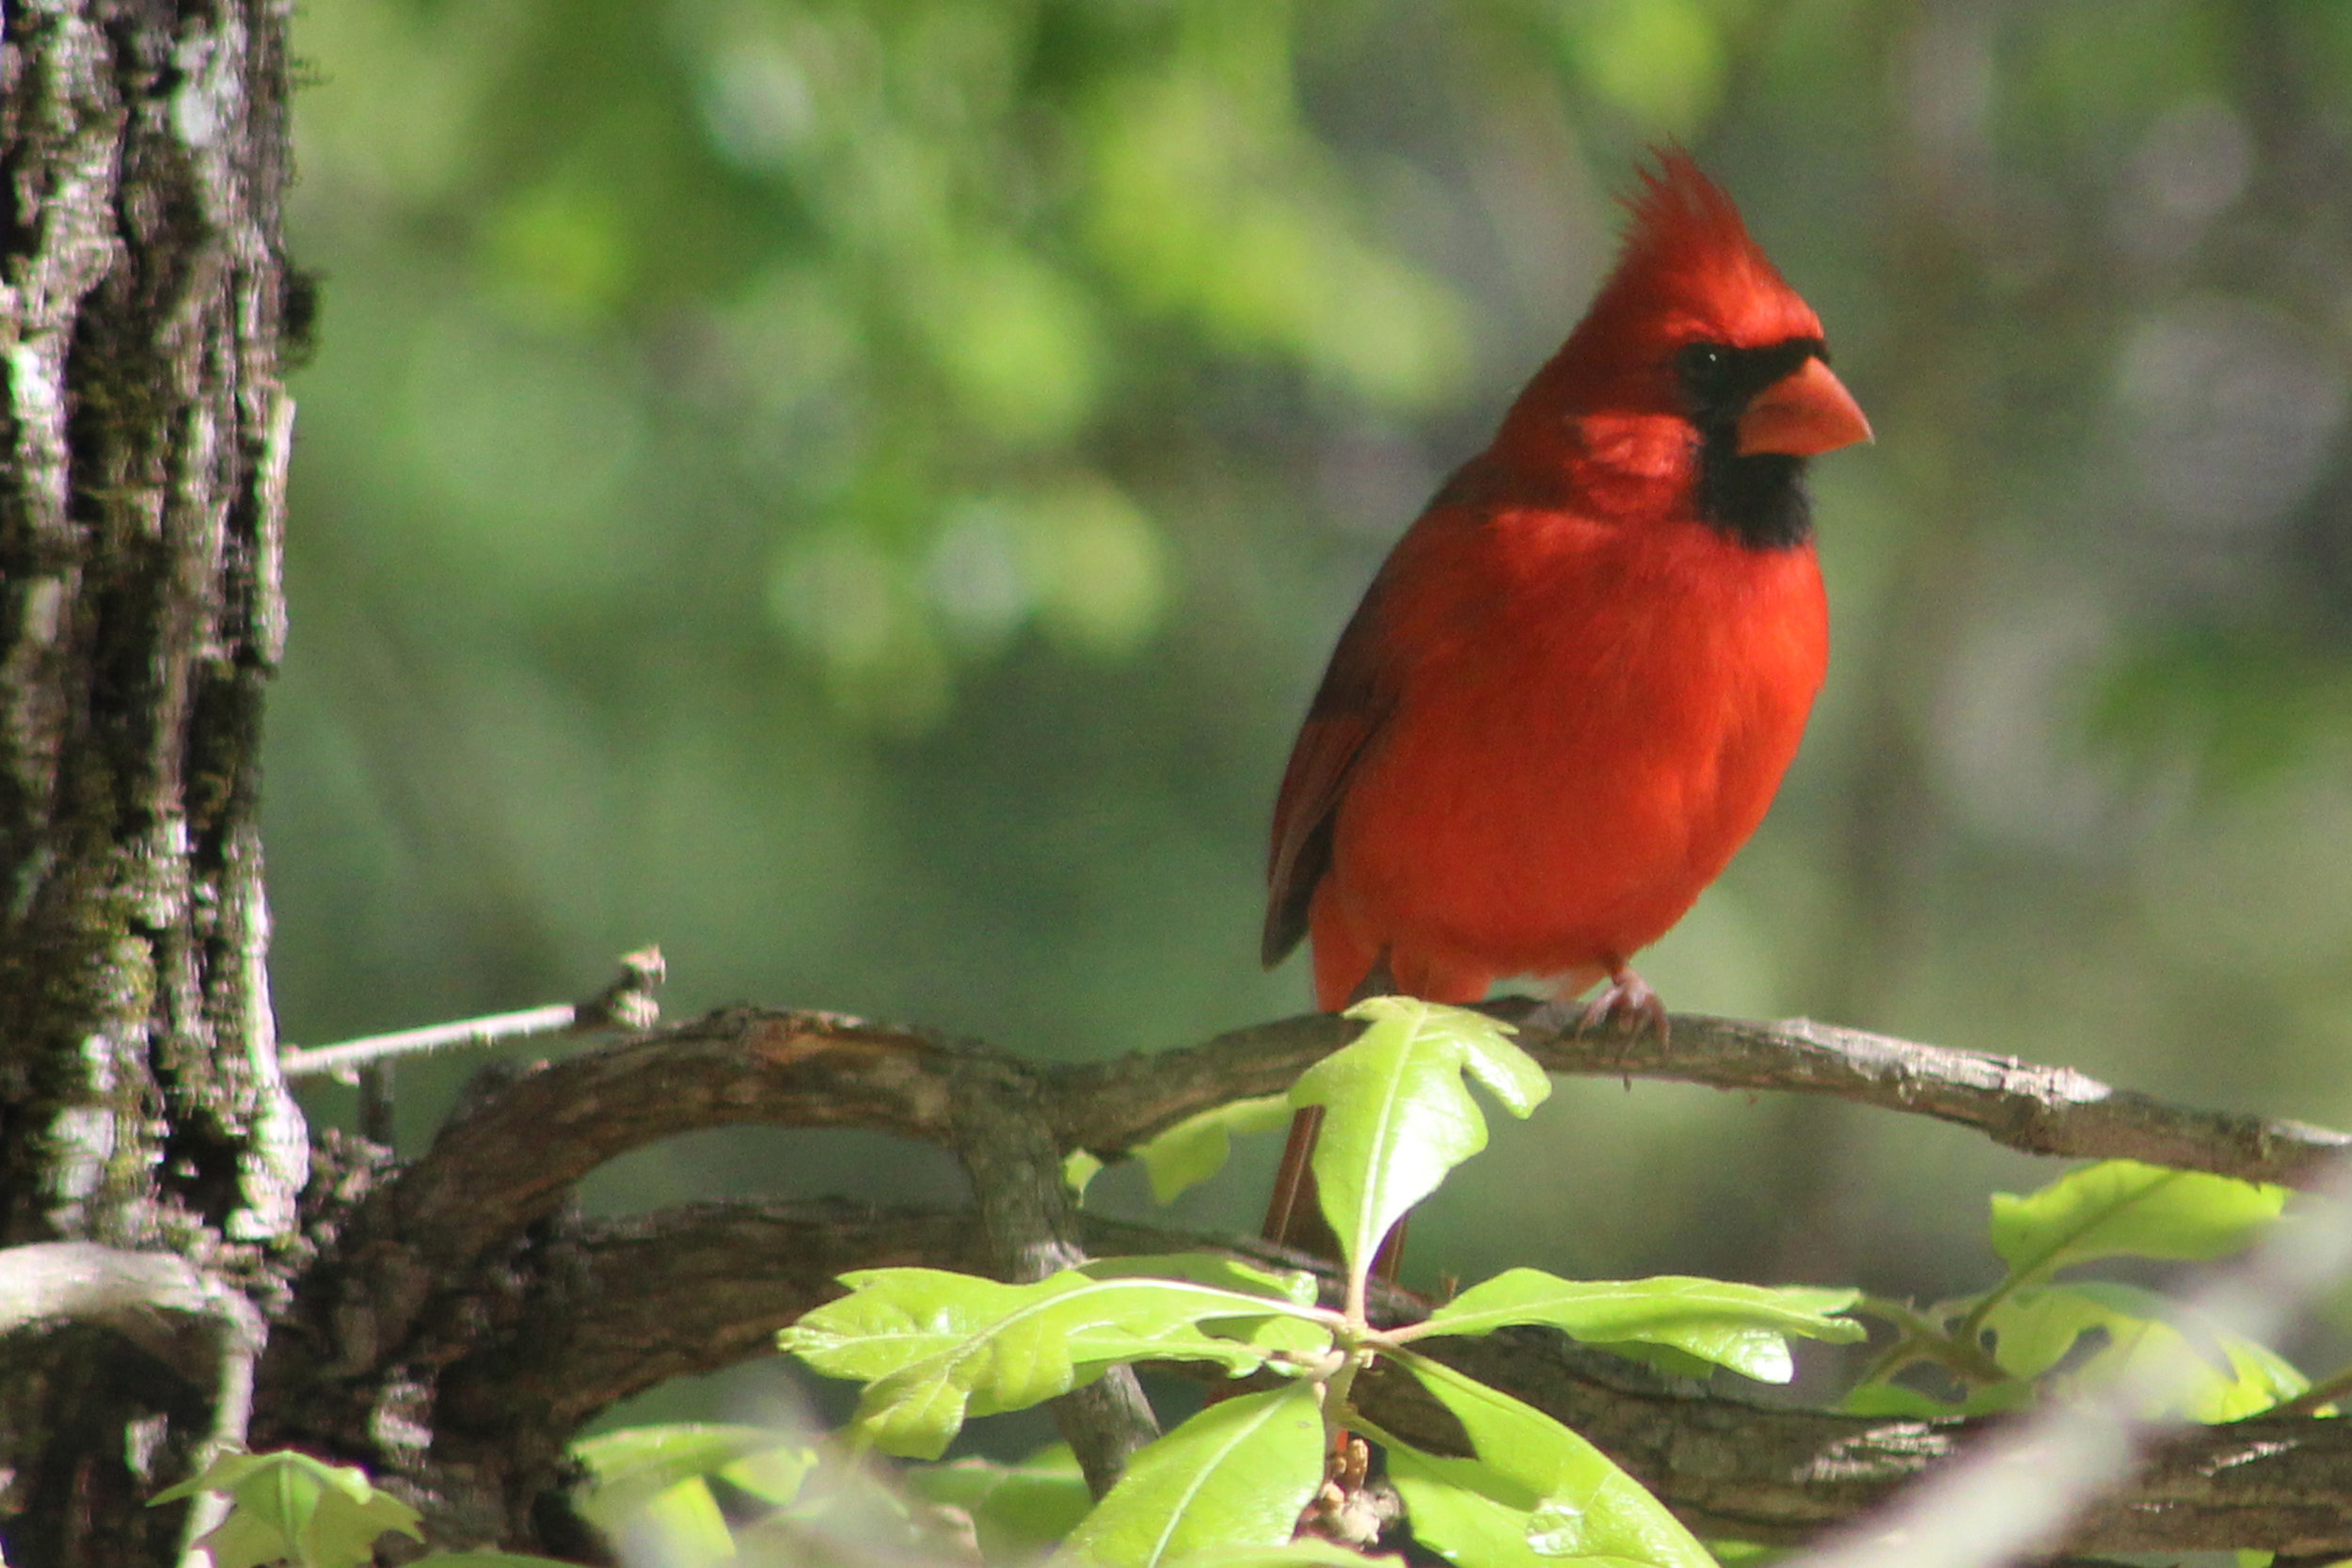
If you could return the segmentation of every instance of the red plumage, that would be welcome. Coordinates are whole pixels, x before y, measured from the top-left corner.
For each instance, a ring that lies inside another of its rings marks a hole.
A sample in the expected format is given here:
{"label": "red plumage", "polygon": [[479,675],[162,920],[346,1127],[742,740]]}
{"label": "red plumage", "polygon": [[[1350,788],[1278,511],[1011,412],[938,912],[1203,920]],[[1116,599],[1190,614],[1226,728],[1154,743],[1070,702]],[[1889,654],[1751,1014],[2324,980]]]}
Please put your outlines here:
{"label": "red plumage", "polygon": [[1311,931],[1318,1000],[1340,1007],[1386,959],[1393,989],[1442,1002],[1477,1000],[1499,976],[1543,975],[1571,998],[1603,976],[1615,982],[1597,1006],[1656,1007],[1626,962],[1677,922],[1761,821],[1797,747],[1828,657],[1826,604],[1800,480],[1804,458],[1868,436],[1860,410],[1827,369],[1820,322],[1749,238],[1734,207],[1683,154],[1665,152],[1637,198],[1622,259],[1578,327],[1514,403],[1490,447],[1461,468],[1396,545],[1341,638],[1293,752],[1275,809],[1263,958],[1272,965]]}

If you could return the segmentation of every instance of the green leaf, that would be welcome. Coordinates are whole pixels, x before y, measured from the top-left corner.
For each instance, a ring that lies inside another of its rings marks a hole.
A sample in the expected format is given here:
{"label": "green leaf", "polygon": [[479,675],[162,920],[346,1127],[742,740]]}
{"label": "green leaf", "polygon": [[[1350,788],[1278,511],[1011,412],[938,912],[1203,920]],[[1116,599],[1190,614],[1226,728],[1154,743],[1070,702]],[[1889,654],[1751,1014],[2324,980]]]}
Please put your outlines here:
{"label": "green leaf", "polygon": [[1081,1148],[1073,1151],[1065,1158],[1063,1165],[1063,1179],[1073,1194],[1082,1198],[1094,1177],[1105,1167],[1104,1162],[1089,1150]]}
{"label": "green leaf", "polygon": [[1121,1257],[1093,1259],[1080,1266],[1078,1272],[1096,1279],[1152,1277],[1181,1280],[1248,1294],[1261,1294],[1298,1307],[1314,1307],[1319,1288],[1314,1275],[1302,1270],[1267,1270],[1229,1256],[1208,1252]]}
{"label": "green leaf", "polygon": [[418,1560],[417,1568],[579,1568],[578,1564],[530,1555],[515,1554],[492,1550],[469,1550],[456,1553],[437,1552]]}
{"label": "green leaf", "polygon": [[1486,1147],[1486,1119],[1461,1080],[1467,1071],[1514,1114],[1523,1117],[1550,1092],[1549,1080],[1534,1061],[1507,1038],[1511,1027],[1466,1009],[1393,996],[1373,998],[1347,1010],[1371,1024],[1357,1040],[1304,1073],[1289,1097],[1294,1106],[1324,1105],[1327,1112],[1312,1163],[1323,1210],[1352,1268],[1365,1266],[1398,1218],[1438,1187],[1448,1171]]}
{"label": "green leaf", "polygon": [[581,1513],[599,1528],[611,1532],[677,1487],[696,1488],[708,1499],[705,1478],[718,1474],[749,1492],[777,1505],[790,1501],[817,1460],[815,1451],[790,1435],[751,1425],[676,1423],[625,1428],[575,1442],[571,1454],[589,1470],[593,1482],[576,1500]]}
{"label": "green leaf", "polygon": [[1515,1268],[1473,1287],[1432,1313],[1417,1332],[1474,1337],[1514,1324],[1549,1324],[1585,1343],[1635,1342],[1668,1347],[1764,1382],[1786,1383],[1794,1375],[1787,1337],[1791,1334],[1836,1342],[1852,1342],[1867,1337],[1862,1323],[1836,1315],[1850,1307],[1860,1293],[1852,1289],[1768,1288],[1685,1276],[1660,1276],[1643,1280],[1574,1282],[1534,1269]]}
{"label": "green leaf", "polygon": [[2111,1383],[2156,1361],[2176,1371],[2178,1379],[2165,1399],[2155,1402],[2147,1414],[2176,1413],[2207,1424],[2252,1415],[2302,1392],[2309,1383],[2294,1367],[2263,1345],[2187,1316],[2181,1305],[2138,1288],[2109,1282],[2090,1282],[2020,1291],[1988,1312],[1983,1326],[1994,1336],[1994,1354],[2003,1368],[2025,1379],[2041,1378],[2058,1367],[2088,1334],[2103,1334],[2106,1341],[2077,1366],[2054,1380],[2060,1390],[2085,1390]]}
{"label": "green leaf", "polygon": [[612,1532],[623,1543],[628,1558],[662,1563],[665,1568],[711,1568],[737,1556],[735,1538],[706,1477],[691,1477],[643,1500],[633,1512],[616,1521]]}
{"label": "green leaf", "polygon": [[2027,1196],[1997,1193],[1992,1199],[1991,1241],[2017,1283],[2037,1283],[2060,1268],[2124,1254],[2170,1260],[2207,1261],[2240,1250],[2280,1215],[2287,1189],[2197,1172],[2181,1171],[2118,1159],[2078,1169]]}
{"label": "green leaf", "polygon": [[358,1568],[373,1560],[373,1543],[384,1533],[396,1531],[422,1540],[415,1509],[375,1489],[359,1467],[333,1465],[292,1449],[262,1453],[225,1455],[198,1476],[157,1494],[150,1506],[188,1498],[202,1491],[223,1494],[233,1499],[232,1513],[198,1543],[213,1555],[215,1568],[246,1568],[289,1559],[302,1568]]}
{"label": "green leaf", "polygon": [[1317,1386],[1302,1381],[1282,1388],[1227,1400],[1209,1406],[1136,1455],[1125,1474],[1052,1560],[1066,1568],[1155,1568],[1213,1548],[1279,1545],[1290,1541],[1301,1513],[1325,1479],[1324,1431]]}
{"label": "green leaf", "polygon": [[1404,1350],[1395,1355],[1461,1421],[1476,1458],[1433,1456],[1385,1436],[1391,1477],[1405,1500],[1416,1539],[1457,1562],[1489,1568],[1570,1563],[1653,1568],[1715,1568],[1706,1549],[1654,1497],[1584,1439],[1540,1411],[1424,1356]]}
{"label": "green leaf", "polygon": [[1319,1282],[1306,1271],[1267,1271],[1222,1255],[1196,1253],[1104,1259],[1080,1265],[1080,1272],[1096,1278],[1146,1277],[1180,1279],[1213,1288],[1271,1297],[1282,1305],[1271,1310],[1242,1310],[1228,1316],[1202,1316],[1197,1323],[1204,1333],[1243,1342],[1267,1356],[1283,1356],[1295,1361],[1313,1361],[1329,1350],[1340,1314],[1316,1308]]}
{"label": "green leaf", "polygon": [[973,1457],[939,1465],[911,1466],[901,1475],[906,1491],[928,1501],[962,1509],[971,1516],[983,1559],[990,1562],[1032,1561],[1067,1536],[1093,1507],[1093,1499],[1069,1446],[1056,1443],[1012,1466]]}
{"label": "green leaf", "polygon": [[1144,1164],[1155,1200],[1164,1205],[1221,1169],[1229,1157],[1232,1136],[1279,1131],[1289,1123],[1295,1110],[1287,1094],[1237,1101],[1182,1120],[1135,1148],[1134,1155]]}
{"label": "green leaf", "polygon": [[1200,1323],[1307,1311],[1289,1303],[1241,1291],[1159,1278],[1095,1279],[1072,1270],[1020,1287],[938,1270],[910,1268],[866,1271],[842,1276],[853,1293],[817,1308],[779,1336],[779,1344],[821,1373],[867,1383],[856,1418],[861,1435],[888,1453],[937,1459],[967,1417],[1021,1409],[1091,1381],[1112,1363],[1147,1359],[1207,1359],[1237,1374],[1263,1365],[1266,1353],[1197,1327]]}

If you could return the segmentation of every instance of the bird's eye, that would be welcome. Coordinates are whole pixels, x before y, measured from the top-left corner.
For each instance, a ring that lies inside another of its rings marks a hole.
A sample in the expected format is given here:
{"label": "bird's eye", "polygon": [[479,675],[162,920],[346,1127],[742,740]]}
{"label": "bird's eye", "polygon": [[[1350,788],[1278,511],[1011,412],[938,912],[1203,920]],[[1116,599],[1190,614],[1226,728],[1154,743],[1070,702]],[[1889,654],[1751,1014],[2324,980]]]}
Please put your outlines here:
{"label": "bird's eye", "polygon": [[1695,342],[1685,346],[1677,356],[1677,372],[1686,383],[1696,388],[1705,388],[1721,383],[1729,364],[1728,351],[1721,345],[1709,342]]}

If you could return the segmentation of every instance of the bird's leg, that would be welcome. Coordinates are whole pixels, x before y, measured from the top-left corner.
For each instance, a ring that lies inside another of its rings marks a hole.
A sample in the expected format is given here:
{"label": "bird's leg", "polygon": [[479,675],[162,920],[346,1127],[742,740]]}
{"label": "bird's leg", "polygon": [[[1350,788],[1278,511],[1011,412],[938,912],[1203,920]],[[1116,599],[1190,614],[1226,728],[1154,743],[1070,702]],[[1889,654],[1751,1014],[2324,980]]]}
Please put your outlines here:
{"label": "bird's leg", "polygon": [[1390,949],[1384,945],[1373,965],[1350,994],[1347,1006],[1353,1006],[1376,996],[1394,994],[1399,989],[1394,974]]}
{"label": "bird's leg", "polygon": [[1590,971],[1571,972],[1552,996],[1529,1014],[1521,1026],[1530,1032],[1583,1035],[1597,1027],[1614,1022],[1624,1024],[1634,1038],[1645,1031],[1654,1032],[1661,1045],[1670,1039],[1670,1023],[1664,1006],[1654,990],[1622,960],[1611,959],[1600,972],[1609,980],[1588,1004],[1577,1000],[1599,974]]}
{"label": "bird's leg", "polygon": [[1576,1031],[1581,1034],[1604,1023],[1621,1021],[1635,1037],[1646,1030],[1655,1032],[1661,1045],[1669,1041],[1671,1024],[1661,999],[1636,973],[1621,962],[1612,965],[1609,983],[1584,1007]]}

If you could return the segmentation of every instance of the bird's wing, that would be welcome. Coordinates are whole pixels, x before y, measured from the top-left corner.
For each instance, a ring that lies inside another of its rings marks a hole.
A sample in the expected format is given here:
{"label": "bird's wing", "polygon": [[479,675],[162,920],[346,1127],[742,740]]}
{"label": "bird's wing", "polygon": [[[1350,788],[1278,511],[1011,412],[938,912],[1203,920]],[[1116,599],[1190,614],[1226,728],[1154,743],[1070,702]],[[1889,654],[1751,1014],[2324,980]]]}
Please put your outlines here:
{"label": "bird's wing", "polygon": [[1281,784],[1275,808],[1268,871],[1269,895],[1262,943],[1262,960],[1269,969],[1283,959],[1307,933],[1312,895],[1332,863],[1334,821],[1354,768],[1394,707],[1394,683],[1378,632],[1384,574],[1375,583],[1343,634],[1297,737]]}

